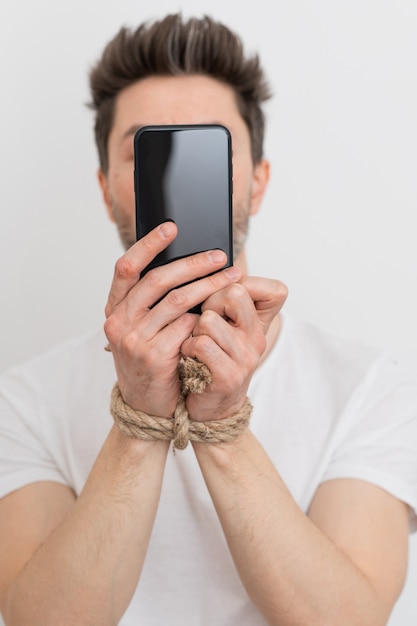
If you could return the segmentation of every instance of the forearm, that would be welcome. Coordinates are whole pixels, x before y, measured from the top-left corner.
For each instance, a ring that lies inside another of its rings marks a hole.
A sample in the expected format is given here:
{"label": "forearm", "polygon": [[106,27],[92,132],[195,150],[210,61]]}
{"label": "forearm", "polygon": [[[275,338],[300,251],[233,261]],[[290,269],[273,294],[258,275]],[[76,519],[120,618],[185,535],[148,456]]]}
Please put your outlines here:
{"label": "forearm", "polygon": [[117,624],[129,603],[138,581],[146,552],[158,504],[168,446],[167,442],[146,442],[127,437],[114,426],[99,455],[81,494],[63,521],[25,566],[9,591],[6,613],[6,624],[13,626],[46,626],[59,624],[63,626],[112,626]]}
{"label": "forearm", "polygon": [[197,457],[224,531],[235,564],[248,594],[271,625],[292,626],[300,624],[318,625],[381,626],[386,620],[373,589],[367,578],[311,521],[299,508],[261,446],[250,432],[246,431],[236,442],[229,444],[193,444]]}

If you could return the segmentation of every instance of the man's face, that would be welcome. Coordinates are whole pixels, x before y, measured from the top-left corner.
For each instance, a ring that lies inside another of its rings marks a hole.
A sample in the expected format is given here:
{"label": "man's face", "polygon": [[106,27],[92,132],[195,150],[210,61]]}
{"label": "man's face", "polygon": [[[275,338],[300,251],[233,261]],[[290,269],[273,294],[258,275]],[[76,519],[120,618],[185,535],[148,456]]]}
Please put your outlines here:
{"label": "man's face", "polygon": [[268,164],[263,162],[254,168],[251,157],[249,132],[239,113],[233,90],[222,82],[202,75],[179,77],[151,77],[141,80],[120,92],[116,102],[115,117],[108,144],[109,168],[106,176],[99,172],[99,178],[109,215],[116,223],[122,243],[127,249],[136,241],[134,188],[133,179],[134,162],[133,151],[133,135],[138,128],[145,125],[174,124],[201,124],[218,123],[227,127],[232,134],[233,162],[233,209],[235,262],[242,252],[248,228],[249,217],[257,212],[268,178]]}

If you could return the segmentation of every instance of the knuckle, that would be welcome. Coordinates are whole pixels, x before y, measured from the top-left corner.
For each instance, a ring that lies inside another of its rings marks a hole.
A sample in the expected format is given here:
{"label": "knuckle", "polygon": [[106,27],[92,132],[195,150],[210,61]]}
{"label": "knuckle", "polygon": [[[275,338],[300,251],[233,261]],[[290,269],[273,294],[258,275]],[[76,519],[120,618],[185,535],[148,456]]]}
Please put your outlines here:
{"label": "knuckle", "polygon": [[187,268],[194,271],[199,269],[200,268],[202,264],[202,260],[200,255],[193,255],[185,257],[185,261]]}
{"label": "knuckle", "polygon": [[212,292],[218,291],[220,289],[227,289],[228,279],[224,272],[220,271],[210,275],[205,278],[209,287]]}
{"label": "knuckle", "polygon": [[113,315],[110,315],[105,321],[103,326],[105,334],[107,338],[110,342],[115,342],[117,338],[118,332],[118,325]]}
{"label": "knuckle", "polygon": [[162,270],[160,267],[156,267],[149,271],[148,271],[142,279],[142,282],[145,282],[152,288],[156,286],[160,286],[162,283]]}
{"label": "knuckle", "polygon": [[218,319],[218,313],[211,309],[206,309],[201,313],[199,321],[199,327],[202,331],[202,329],[211,327]]}
{"label": "knuckle", "polygon": [[116,278],[123,279],[130,278],[138,273],[134,265],[126,256],[121,256],[116,262],[115,267],[115,271],[114,271]]}
{"label": "knuckle", "polygon": [[206,279],[211,288],[215,290],[224,285],[225,281],[225,278],[223,273],[222,272],[218,272],[213,274],[206,277]]}
{"label": "knuckle", "polygon": [[184,305],[188,305],[188,301],[183,290],[180,288],[178,289],[171,289],[166,296],[166,302],[170,305],[174,307],[184,307]]}
{"label": "knuckle", "polygon": [[284,300],[287,298],[288,294],[288,289],[287,285],[278,280],[274,280],[273,282],[272,280],[272,290],[273,294],[277,300]]}
{"label": "knuckle", "polygon": [[151,252],[155,252],[155,244],[153,234],[152,232],[140,239],[140,246]]}
{"label": "knuckle", "polygon": [[239,300],[246,299],[248,295],[246,289],[241,285],[237,283],[234,283],[227,288],[227,294],[230,299],[235,300]]}
{"label": "knuckle", "polygon": [[127,332],[123,337],[120,342],[122,352],[128,356],[134,355],[137,351],[137,340],[136,333],[132,332]]}

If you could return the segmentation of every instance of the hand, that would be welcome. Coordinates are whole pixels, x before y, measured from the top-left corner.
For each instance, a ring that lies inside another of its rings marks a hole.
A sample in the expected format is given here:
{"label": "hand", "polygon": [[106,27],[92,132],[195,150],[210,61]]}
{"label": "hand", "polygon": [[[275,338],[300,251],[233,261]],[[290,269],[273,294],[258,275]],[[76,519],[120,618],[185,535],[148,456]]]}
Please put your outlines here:
{"label": "hand", "polygon": [[204,302],[201,315],[193,328],[193,336],[186,339],[181,347],[183,355],[197,358],[208,366],[212,375],[212,381],[202,394],[190,394],[186,399],[187,408],[192,419],[202,421],[224,418],[239,410],[244,402],[251,378],[266,347],[266,336],[271,324],[281,309],[287,297],[287,288],[280,282],[272,279],[250,277],[246,276],[238,283],[228,286],[212,295]]}
{"label": "hand", "polygon": [[[237,268],[229,268],[211,275],[206,275],[222,268],[227,260],[225,254],[218,250],[202,253],[153,269],[139,280],[139,275],[152,259],[173,241],[177,232],[176,225],[167,221],[131,247],[117,262],[105,312],[107,318],[104,327],[113,355],[120,389],[124,400],[134,408],[153,415],[168,417],[173,415],[179,394],[179,386],[177,370],[181,345],[191,333],[198,316],[188,313],[189,309],[238,280],[241,275]],[[195,279],[201,279],[188,285],[177,287]]]}

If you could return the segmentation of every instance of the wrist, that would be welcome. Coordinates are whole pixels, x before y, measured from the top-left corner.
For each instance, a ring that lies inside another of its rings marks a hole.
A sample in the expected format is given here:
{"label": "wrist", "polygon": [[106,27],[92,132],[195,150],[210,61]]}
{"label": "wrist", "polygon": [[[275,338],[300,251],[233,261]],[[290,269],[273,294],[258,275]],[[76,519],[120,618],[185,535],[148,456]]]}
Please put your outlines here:
{"label": "wrist", "polygon": [[232,440],[227,442],[218,442],[208,445],[205,443],[197,441],[192,441],[193,448],[197,457],[210,459],[210,462],[222,469],[233,466],[236,467],[240,464],[241,459],[248,459],[248,452],[251,442],[254,438],[249,428],[247,428]]}
{"label": "wrist", "polygon": [[252,409],[249,398],[246,398],[243,404],[238,411],[224,418],[211,421],[199,422],[190,419],[184,394],[179,395],[173,419],[154,416],[133,408],[123,400],[117,381],[112,390],[110,410],[116,425],[125,435],[144,441],[168,441],[173,440],[174,447],[181,450],[185,448],[190,440],[200,441],[206,444],[234,441],[248,426]]}
{"label": "wrist", "polygon": [[113,424],[109,434],[108,441],[112,454],[123,465],[129,466],[133,465],[137,467],[138,463],[143,459],[167,454],[169,447],[169,441],[155,440],[145,440],[133,437],[123,431],[115,424]]}

